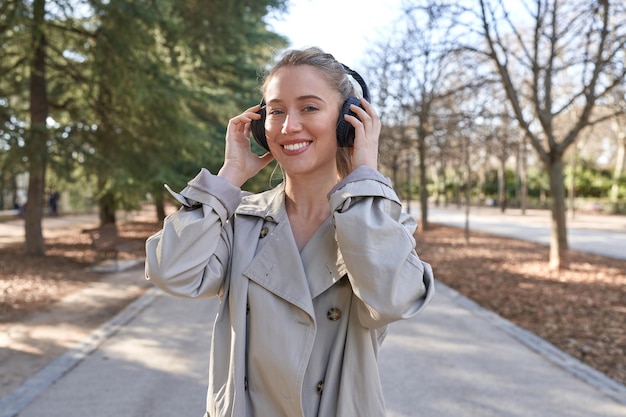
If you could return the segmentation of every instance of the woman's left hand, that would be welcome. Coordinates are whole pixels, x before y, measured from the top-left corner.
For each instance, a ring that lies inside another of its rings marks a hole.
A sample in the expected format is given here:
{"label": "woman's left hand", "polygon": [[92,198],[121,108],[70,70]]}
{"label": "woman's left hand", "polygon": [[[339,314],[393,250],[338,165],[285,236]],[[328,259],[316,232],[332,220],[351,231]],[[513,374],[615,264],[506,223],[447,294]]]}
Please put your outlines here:
{"label": "woman's left hand", "polygon": [[362,98],[361,103],[362,108],[355,105],[350,106],[351,111],[355,113],[358,117],[347,115],[343,116],[355,129],[355,134],[354,145],[351,151],[351,155],[353,170],[362,165],[377,169],[378,163],[378,145],[381,128],[381,122],[379,117],[373,106],[366,100]]}

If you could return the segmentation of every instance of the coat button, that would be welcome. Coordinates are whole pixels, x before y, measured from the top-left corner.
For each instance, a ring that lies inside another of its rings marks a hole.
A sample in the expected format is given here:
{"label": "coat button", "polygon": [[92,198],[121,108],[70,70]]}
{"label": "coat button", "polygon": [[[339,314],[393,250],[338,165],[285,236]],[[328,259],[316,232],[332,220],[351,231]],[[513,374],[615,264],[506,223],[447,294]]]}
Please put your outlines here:
{"label": "coat button", "polygon": [[324,385],[324,381],[319,381],[317,385],[317,393],[321,395],[323,391]]}
{"label": "coat button", "polygon": [[329,309],[327,313],[327,318],[332,321],[336,321],[339,320],[342,314],[341,310],[337,308],[333,307],[334,308]]}
{"label": "coat button", "polygon": [[263,227],[261,230],[259,237],[262,238],[263,238],[267,235],[269,231],[268,227]]}

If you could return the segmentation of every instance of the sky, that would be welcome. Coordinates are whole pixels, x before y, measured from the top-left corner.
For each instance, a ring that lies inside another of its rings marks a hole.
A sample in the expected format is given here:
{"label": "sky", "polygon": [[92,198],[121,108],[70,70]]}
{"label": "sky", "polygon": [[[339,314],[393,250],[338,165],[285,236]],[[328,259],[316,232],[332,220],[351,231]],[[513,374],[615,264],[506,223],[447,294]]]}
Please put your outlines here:
{"label": "sky", "polygon": [[326,52],[331,53],[337,60],[354,69],[362,68],[362,63],[366,61],[367,57],[365,52],[369,44],[379,38],[384,36],[400,12],[400,0],[290,0],[288,4],[288,12],[277,19],[268,20],[274,31],[287,37],[291,42],[290,48],[301,48],[311,46],[318,46]]}

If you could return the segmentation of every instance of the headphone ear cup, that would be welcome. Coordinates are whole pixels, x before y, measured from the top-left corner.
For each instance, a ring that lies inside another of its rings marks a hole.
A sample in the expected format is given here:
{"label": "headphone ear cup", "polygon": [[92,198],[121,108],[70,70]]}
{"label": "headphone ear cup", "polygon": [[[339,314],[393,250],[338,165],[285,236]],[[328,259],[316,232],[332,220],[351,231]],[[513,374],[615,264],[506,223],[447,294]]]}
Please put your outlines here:
{"label": "headphone ear cup", "polygon": [[339,118],[336,131],[338,144],[341,147],[352,147],[354,143],[355,132],[354,128],[350,123],[345,120],[344,115],[350,115],[358,118],[356,114],[350,110],[350,106],[353,104],[361,107],[359,98],[353,97],[349,97],[344,103]]}
{"label": "headphone ear cup", "polygon": [[266,112],[265,105],[264,107],[263,103],[261,109],[257,113],[261,115],[261,118],[258,120],[252,120],[250,126],[253,137],[260,146],[269,152],[269,149],[266,138],[264,124],[265,124]]}

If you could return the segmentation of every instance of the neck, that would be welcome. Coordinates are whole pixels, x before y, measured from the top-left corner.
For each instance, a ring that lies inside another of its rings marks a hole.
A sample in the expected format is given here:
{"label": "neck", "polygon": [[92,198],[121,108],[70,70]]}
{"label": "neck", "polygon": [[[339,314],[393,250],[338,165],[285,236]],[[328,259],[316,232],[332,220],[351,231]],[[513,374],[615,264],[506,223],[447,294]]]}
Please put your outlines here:
{"label": "neck", "polygon": [[337,177],[316,178],[312,180],[300,181],[294,178],[287,177],[285,185],[285,206],[292,230],[298,249],[301,251],[309,240],[324,221],[331,215],[330,208],[327,199],[327,194],[337,182]]}
{"label": "neck", "polygon": [[290,217],[295,215],[304,220],[326,219],[330,214],[330,210],[327,198],[327,194],[337,182],[337,178],[334,174],[333,176],[321,177],[304,180],[300,178],[287,177],[285,186],[286,202],[286,209]]}

